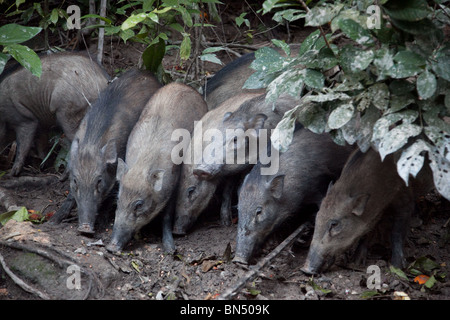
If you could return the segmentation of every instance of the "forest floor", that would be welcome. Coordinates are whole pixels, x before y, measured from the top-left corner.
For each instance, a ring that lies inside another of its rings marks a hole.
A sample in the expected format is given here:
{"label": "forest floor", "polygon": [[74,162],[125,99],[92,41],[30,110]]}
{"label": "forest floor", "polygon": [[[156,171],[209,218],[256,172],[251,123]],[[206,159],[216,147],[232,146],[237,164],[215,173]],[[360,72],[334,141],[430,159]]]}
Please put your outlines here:
{"label": "forest floor", "polygon": [[[56,226],[45,221],[41,223],[10,221],[0,229],[0,252],[9,269],[34,288],[34,293],[26,293],[0,266],[0,300],[38,299],[37,293],[41,293],[52,299],[161,300],[179,299],[194,300],[216,299],[248,274],[252,267],[244,268],[231,262],[236,244],[237,223],[227,227],[220,224],[218,209],[212,208],[203,214],[193,229],[186,236],[175,236],[176,254],[168,255],[162,249],[159,219],[153,222],[131,241],[121,254],[111,254],[104,249],[111,236],[114,213],[114,200],[110,199],[101,210],[102,218],[93,237],[87,237],[77,233],[76,209],[72,210],[72,218]],[[437,280],[430,288],[414,281],[416,275],[408,268],[403,275],[389,266],[389,249],[379,246],[373,247],[365,266],[354,266],[343,259],[328,271],[318,276],[307,276],[300,270],[307,255],[311,232],[286,248],[232,297],[237,300],[324,300],[399,299],[406,296],[412,299],[441,300],[450,298],[450,248],[449,203],[435,194],[420,200],[420,211],[411,225],[405,250],[408,262],[423,273]],[[16,204],[45,215],[56,211],[63,202],[69,189],[68,181],[62,182],[58,179],[61,173],[48,164],[40,168],[38,159],[31,158],[20,178],[5,176],[0,178],[0,186],[17,200]],[[270,45],[270,38],[287,39],[286,28],[277,28],[254,36],[250,41],[244,32],[233,23],[234,19],[246,6],[224,8],[222,24],[213,31],[205,31],[206,41],[229,45],[230,51],[220,52],[219,57],[225,64],[236,58],[235,52],[243,54],[261,46]],[[139,44],[106,39],[104,65],[110,75],[137,65],[144,48]],[[295,220],[274,234],[265,244],[256,259],[263,259],[301,224]],[[169,53],[164,60],[164,66],[174,77],[183,78],[183,67],[178,66],[177,57]],[[211,75],[220,69],[220,65],[204,63],[202,76],[186,81],[198,88],[205,74]],[[372,265],[378,266],[380,273],[380,290],[371,289],[368,267]],[[299,43],[312,31],[294,26],[290,31],[291,43]],[[11,167],[7,149],[0,157],[0,171],[6,171]],[[75,273],[71,266],[76,266],[81,273],[80,287],[76,289]],[[264,21],[255,18],[250,23],[266,26]],[[21,177],[33,177],[36,181],[21,181]],[[1,213],[7,208],[0,208]]]}

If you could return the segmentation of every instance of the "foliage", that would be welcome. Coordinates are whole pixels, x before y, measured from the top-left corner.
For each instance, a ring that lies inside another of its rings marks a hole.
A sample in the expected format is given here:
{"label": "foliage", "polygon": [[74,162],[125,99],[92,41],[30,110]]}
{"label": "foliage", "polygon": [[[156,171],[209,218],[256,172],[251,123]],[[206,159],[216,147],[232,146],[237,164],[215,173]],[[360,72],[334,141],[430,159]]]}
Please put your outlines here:
{"label": "foliage", "polygon": [[[396,151],[399,155],[397,166],[399,174],[407,185],[411,174],[414,178],[421,169],[428,155],[436,188],[446,199],[450,198],[450,44],[445,39],[444,28],[450,26],[450,11],[443,0],[427,1],[423,0],[387,1],[358,0],[354,1],[321,1],[313,7],[295,8],[295,15],[304,17],[306,26],[318,27],[301,44],[298,54],[291,56],[287,45],[273,42],[285,51],[286,56],[270,48],[263,48],[257,51],[251,67],[257,71],[245,83],[245,88],[267,88],[267,101],[274,102],[280,94],[287,93],[299,98],[299,105],[285,115],[272,136],[282,151],[288,147],[297,121],[316,133],[329,132],[337,144],[356,143],[363,152],[371,147],[378,151],[382,159]],[[265,13],[285,5],[285,1],[266,0],[262,6]],[[292,18],[290,7],[284,6],[275,15],[281,19]]]}
{"label": "foliage", "polygon": [[[94,25],[89,28],[94,28],[103,27],[105,30],[105,35],[118,35],[124,42],[131,41],[141,42],[147,46],[142,55],[142,61],[145,68],[157,73],[161,78],[162,67],[161,62],[166,52],[171,49],[178,49],[181,61],[186,61],[191,55],[192,46],[191,33],[194,27],[214,26],[206,23],[205,24],[201,18],[204,14],[203,4],[213,5],[221,3],[217,0],[164,0],[160,1],[138,0],[131,2],[121,0],[116,3],[116,7],[111,12],[114,18],[105,18],[92,14],[83,16],[82,19],[91,18],[101,18],[105,23],[105,25]],[[174,32],[182,35],[182,40],[180,45],[167,45],[170,35]],[[213,53],[215,48],[211,48],[209,52],[205,52],[201,59],[217,63],[219,62]],[[124,21],[117,24],[115,20],[119,20],[123,16],[127,17]],[[127,13],[131,10],[131,14]]]}
{"label": "foliage", "polygon": [[0,46],[4,46],[0,54],[0,75],[2,72],[7,62],[11,56],[27,69],[31,71],[33,75],[40,77],[42,71],[41,62],[37,54],[25,45],[20,44],[32,38],[39,33],[42,29],[38,27],[28,27],[15,24],[6,24],[0,28]]}

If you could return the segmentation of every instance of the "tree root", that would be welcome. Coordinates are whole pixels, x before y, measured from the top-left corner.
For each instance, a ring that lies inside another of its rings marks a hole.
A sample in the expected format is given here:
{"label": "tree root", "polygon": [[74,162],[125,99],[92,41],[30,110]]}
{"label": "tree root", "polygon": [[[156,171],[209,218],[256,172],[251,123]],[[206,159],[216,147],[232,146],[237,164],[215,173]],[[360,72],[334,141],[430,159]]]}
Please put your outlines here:
{"label": "tree root", "polygon": [[[77,261],[71,257],[60,251],[48,246],[44,246],[40,245],[41,248],[35,246],[31,246],[14,242],[0,241],[0,246],[3,246],[24,251],[35,253],[57,264],[61,268],[66,268],[77,263]],[[19,286],[26,291],[35,295],[44,300],[49,300],[60,299],[60,297],[52,297],[29,285],[12,272],[6,263],[2,255],[0,253],[0,262],[7,275]],[[89,279],[89,283],[88,288],[85,294],[82,298],[82,300],[86,300],[92,292],[93,284],[95,284],[100,297],[104,295],[104,289],[100,280],[96,277],[94,273],[89,270],[80,267],[80,272],[86,275]]]}
{"label": "tree root", "polygon": [[255,277],[256,278],[263,268],[264,268],[288,246],[293,243],[300,234],[308,231],[310,227],[310,223],[305,223],[300,226],[287,238],[279,245],[264,258],[261,260],[253,267],[231,287],[224,291],[218,298],[218,300],[229,300],[233,298],[237,294],[238,294],[248,281],[252,281]]}

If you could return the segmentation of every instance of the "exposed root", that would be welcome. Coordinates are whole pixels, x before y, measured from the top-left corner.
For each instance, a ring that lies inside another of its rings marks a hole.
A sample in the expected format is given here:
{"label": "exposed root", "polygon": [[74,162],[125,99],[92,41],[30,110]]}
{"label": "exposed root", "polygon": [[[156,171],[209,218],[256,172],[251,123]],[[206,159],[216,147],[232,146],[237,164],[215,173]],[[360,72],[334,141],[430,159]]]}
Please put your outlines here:
{"label": "exposed root", "polygon": [[[15,242],[0,241],[0,246],[3,246],[24,251],[35,253],[53,262],[61,268],[63,269],[75,264],[77,264],[77,261],[63,252],[60,251],[48,246],[41,246],[20,244]],[[13,273],[7,265],[0,253],[0,262],[7,275],[19,286],[26,291],[36,295],[40,298],[47,300],[60,299],[60,297],[52,297],[27,284]],[[94,273],[87,269],[80,267],[80,272],[86,275],[89,279],[88,288],[82,299],[86,300],[92,292],[93,286],[95,284],[99,297],[104,296],[104,289],[101,282]]]}

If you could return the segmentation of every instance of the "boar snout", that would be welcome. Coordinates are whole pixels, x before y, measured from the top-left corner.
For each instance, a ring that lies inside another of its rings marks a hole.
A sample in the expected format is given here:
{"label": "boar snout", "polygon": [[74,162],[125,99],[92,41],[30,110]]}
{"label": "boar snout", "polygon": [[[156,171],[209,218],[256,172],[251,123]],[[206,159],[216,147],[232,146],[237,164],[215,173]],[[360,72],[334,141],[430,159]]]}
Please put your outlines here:
{"label": "boar snout", "polygon": [[193,175],[198,179],[203,180],[207,180],[212,178],[212,174],[202,169],[198,168],[193,170]]}
{"label": "boar snout", "polygon": [[78,229],[77,229],[79,233],[89,235],[93,235],[95,232],[93,226],[92,226],[88,223],[83,223],[79,225]]}
{"label": "boar snout", "polygon": [[310,249],[306,260],[304,266],[300,270],[309,275],[314,275],[324,271],[330,267],[334,262],[334,258],[332,257],[326,257],[320,253],[314,247],[310,247]]}

